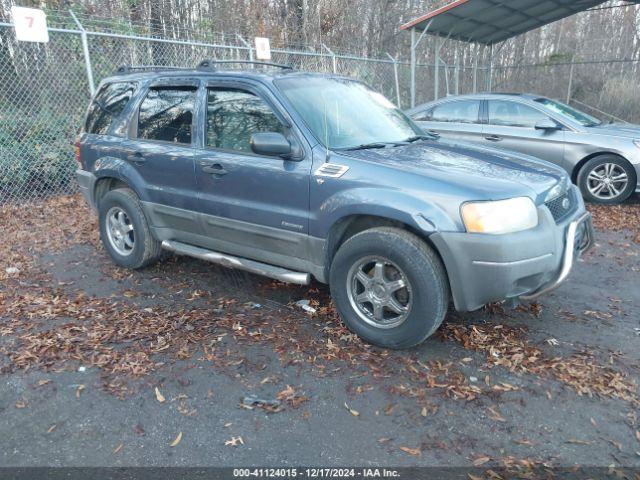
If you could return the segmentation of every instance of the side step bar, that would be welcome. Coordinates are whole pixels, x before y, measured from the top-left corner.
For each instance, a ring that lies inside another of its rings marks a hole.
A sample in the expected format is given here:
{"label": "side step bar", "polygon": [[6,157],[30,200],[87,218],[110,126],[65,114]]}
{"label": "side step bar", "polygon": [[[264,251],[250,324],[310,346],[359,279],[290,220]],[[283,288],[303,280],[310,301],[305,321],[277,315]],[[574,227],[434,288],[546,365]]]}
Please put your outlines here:
{"label": "side step bar", "polygon": [[217,252],[175,241],[170,241],[166,240],[161,243],[163,248],[178,254],[185,255],[219,264],[226,267],[238,269],[261,275],[285,282],[302,285],[306,285],[310,284],[311,278],[309,273],[297,272],[256,261]]}

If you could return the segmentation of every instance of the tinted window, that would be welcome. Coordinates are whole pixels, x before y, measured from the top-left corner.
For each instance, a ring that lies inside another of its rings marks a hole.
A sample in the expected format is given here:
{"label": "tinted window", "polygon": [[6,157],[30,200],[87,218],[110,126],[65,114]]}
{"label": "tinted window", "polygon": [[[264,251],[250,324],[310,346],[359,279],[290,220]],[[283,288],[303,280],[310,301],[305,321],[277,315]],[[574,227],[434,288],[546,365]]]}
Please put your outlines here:
{"label": "tinted window", "polygon": [[193,113],[196,94],[196,89],[191,87],[179,88],[173,87],[169,88],[155,88],[150,90],[140,106],[138,122],[138,138],[164,141],[185,144],[190,144],[192,137],[192,127]]}
{"label": "tinted window", "polygon": [[86,123],[86,131],[90,133],[101,134],[107,133],[112,123],[122,112],[131,98],[137,85],[134,83],[122,82],[124,83],[113,83],[104,85],[97,94],[91,104]]}
{"label": "tinted window", "polygon": [[208,90],[207,117],[207,146],[224,149],[246,152],[251,152],[250,141],[251,135],[258,132],[274,132],[285,133],[282,125],[270,107],[260,97],[245,91],[230,89],[214,88]]}
{"label": "tinted window", "polygon": [[489,101],[489,124],[503,126],[527,127],[534,128],[536,124],[543,120],[547,120],[549,117],[543,113],[531,107],[519,103],[506,101]]}
{"label": "tinted window", "polygon": [[439,122],[470,123],[478,123],[479,121],[480,101],[469,100],[467,101],[460,101],[448,102],[437,106],[430,111],[429,120]]}

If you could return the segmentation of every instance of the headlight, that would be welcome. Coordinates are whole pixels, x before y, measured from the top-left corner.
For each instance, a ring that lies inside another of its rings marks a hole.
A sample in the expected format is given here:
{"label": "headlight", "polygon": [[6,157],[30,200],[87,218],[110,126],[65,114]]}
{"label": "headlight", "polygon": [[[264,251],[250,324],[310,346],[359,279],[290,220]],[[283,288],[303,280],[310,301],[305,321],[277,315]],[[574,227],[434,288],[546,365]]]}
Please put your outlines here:
{"label": "headlight", "polygon": [[564,176],[548,193],[545,199],[545,203],[546,203],[564,194],[568,190],[569,186],[569,180],[568,176]]}
{"label": "headlight", "polygon": [[467,232],[472,233],[498,234],[511,233],[533,228],[538,225],[538,216],[536,206],[529,197],[519,197],[506,200],[498,201],[467,203],[462,206],[461,213]]}

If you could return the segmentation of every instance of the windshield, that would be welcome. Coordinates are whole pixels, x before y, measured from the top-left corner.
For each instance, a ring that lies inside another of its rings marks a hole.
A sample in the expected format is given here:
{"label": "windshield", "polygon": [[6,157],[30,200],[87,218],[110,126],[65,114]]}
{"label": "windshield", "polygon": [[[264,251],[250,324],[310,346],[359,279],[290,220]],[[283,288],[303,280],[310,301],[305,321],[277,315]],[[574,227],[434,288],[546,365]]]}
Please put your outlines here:
{"label": "windshield", "polygon": [[417,136],[424,136],[423,132],[384,96],[370,89],[360,82],[345,79],[304,76],[278,79],[275,83],[316,136],[320,142],[330,149],[347,149],[370,145],[384,145],[410,141]]}
{"label": "windshield", "polygon": [[592,116],[580,111],[560,102],[545,98],[539,98],[534,101],[543,105],[548,110],[566,117],[581,124],[582,125],[587,127],[600,125],[602,121]]}

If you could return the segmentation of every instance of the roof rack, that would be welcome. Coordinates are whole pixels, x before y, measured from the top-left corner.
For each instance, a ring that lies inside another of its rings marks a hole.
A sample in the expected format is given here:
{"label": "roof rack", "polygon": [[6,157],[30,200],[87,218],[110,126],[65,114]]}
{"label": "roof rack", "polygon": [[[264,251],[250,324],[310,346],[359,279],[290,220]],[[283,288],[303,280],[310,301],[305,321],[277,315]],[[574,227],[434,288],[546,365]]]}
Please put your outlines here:
{"label": "roof rack", "polygon": [[116,73],[121,74],[126,73],[130,73],[150,71],[164,71],[185,70],[185,68],[172,66],[162,66],[158,65],[142,66],[130,66],[124,65],[120,66],[116,69]]}
{"label": "roof rack", "polygon": [[280,68],[284,70],[293,70],[293,67],[291,65],[268,62],[255,61],[239,60],[211,60],[207,59],[199,63],[196,70],[216,70],[216,66],[220,64],[245,64],[262,66]]}

